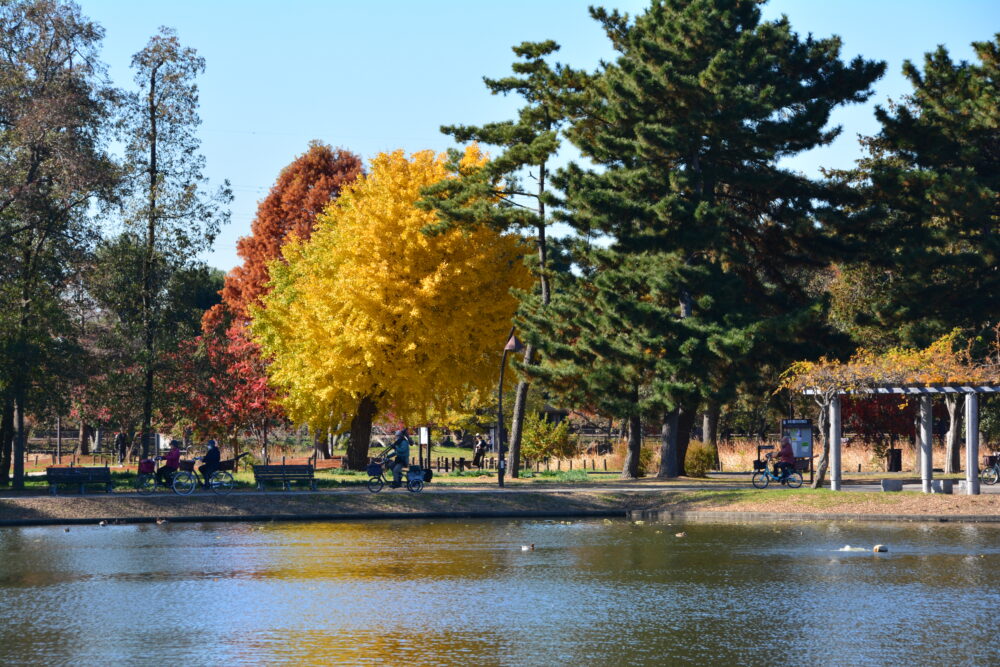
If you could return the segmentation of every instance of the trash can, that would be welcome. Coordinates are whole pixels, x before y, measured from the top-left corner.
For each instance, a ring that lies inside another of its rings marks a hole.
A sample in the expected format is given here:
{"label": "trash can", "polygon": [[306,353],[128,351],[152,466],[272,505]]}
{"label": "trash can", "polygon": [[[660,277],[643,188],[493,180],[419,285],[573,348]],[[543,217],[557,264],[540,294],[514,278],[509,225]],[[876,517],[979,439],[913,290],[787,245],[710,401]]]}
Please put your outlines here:
{"label": "trash can", "polygon": [[902,472],[902,467],[901,458],[902,450],[900,449],[889,449],[886,456],[887,460],[887,472]]}

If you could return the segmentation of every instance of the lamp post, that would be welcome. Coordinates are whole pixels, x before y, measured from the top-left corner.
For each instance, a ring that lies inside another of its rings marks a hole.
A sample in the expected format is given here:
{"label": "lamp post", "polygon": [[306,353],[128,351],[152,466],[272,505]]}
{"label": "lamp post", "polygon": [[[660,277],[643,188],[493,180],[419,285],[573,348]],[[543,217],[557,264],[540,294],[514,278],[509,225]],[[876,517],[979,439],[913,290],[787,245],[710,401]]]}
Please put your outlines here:
{"label": "lamp post", "polygon": [[508,352],[516,352],[524,348],[514,334],[516,328],[512,327],[506,343],[503,349],[502,355],[498,388],[498,423],[497,430],[498,462],[497,466],[498,486],[503,489],[506,464],[506,435],[504,424],[502,399],[504,374]]}

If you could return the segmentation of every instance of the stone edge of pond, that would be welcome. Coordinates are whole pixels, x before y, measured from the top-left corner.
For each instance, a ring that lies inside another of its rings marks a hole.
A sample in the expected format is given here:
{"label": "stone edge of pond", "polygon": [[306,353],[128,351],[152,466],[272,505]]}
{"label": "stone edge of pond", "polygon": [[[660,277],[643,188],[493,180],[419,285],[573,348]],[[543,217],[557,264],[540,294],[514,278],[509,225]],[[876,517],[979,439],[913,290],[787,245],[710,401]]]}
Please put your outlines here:
{"label": "stone edge of pond", "polygon": [[622,509],[609,510],[588,510],[540,511],[518,510],[490,512],[484,511],[388,512],[314,513],[288,514],[195,515],[160,518],[154,517],[52,518],[12,519],[0,520],[0,527],[18,527],[72,525],[112,525],[166,523],[208,523],[212,522],[245,523],[309,521],[358,521],[416,519],[424,520],[433,519],[544,518],[627,518],[629,511]]}
{"label": "stone edge of pond", "polygon": [[726,511],[669,510],[660,509],[656,510],[633,510],[628,512],[628,519],[712,520],[728,522],[737,521],[786,522],[847,521],[882,522],[983,523],[1000,523],[1000,515],[989,515],[891,514],[826,513]]}
{"label": "stone edge of pond", "polygon": [[516,510],[506,511],[370,512],[231,515],[195,515],[164,518],[150,517],[41,518],[0,520],[0,528],[19,527],[73,525],[116,525],[166,523],[251,523],[313,521],[358,521],[407,520],[473,519],[614,518],[625,518],[633,520],[684,520],[730,522],[808,522],[831,521],[954,523],[1000,523],[1000,515],[946,515],[760,512],[740,511],[644,510],[615,509],[611,510],[541,511]]}

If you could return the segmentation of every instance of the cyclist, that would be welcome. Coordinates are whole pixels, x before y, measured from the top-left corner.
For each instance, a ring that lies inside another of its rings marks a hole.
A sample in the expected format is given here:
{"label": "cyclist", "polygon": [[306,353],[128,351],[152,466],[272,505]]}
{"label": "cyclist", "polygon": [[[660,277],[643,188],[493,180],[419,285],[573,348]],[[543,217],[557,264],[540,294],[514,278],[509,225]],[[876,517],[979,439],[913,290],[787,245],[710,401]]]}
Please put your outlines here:
{"label": "cyclist", "polygon": [[203,463],[199,468],[203,481],[204,488],[209,489],[209,480],[212,474],[218,470],[221,456],[215,440],[210,438],[207,443],[207,450],[205,454],[201,459]]}
{"label": "cyclist", "polygon": [[179,462],[181,454],[178,440],[172,440],[168,452],[163,456],[164,464],[156,473],[157,481],[164,486],[169,486],[173,476],[179,469]]}
{"label": "cyclist", "polygon": [[780,441],[781,445],[778,455],[778,460],[777,468],[780,473],[779,480],[784,481],[793,472],[795,459],[792,444],[789,436],[783,436]]}
{"label": "cyclist", "polygon": [[396,437],[390,446],[394,458],[392,462],[393,476],[393,481],[390,488],[397,488],[401,487],[402,471],[408,465],[410,441],[405,427],[396,432]]}

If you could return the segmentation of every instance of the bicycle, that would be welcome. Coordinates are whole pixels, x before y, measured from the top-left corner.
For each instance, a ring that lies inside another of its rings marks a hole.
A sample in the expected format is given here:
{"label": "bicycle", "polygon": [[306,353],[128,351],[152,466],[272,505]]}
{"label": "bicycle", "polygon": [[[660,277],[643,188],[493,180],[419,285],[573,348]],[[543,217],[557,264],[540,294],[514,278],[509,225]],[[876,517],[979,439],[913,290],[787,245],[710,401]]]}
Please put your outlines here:
{"label": "bicycle", "polygon": [[[763,470],[754,473],[752,477],[752,483],[755,488],[762,489],[766,488],[772,480],[790,488],[800,488],[804,480],[799,472],[793,470],[786,475],[788,476],[775,475],[771,470],[769,466],[765,463]],[[771,462],[772,455],[768,454],[766,457],[767,464]]]}
{"label": "bicycle", "polygon": [[[179,469],[172,475],[170,487],[177,495],[190,495],[198,486],[203,485],[203,479],[195,470],[195,465],[202,457],[197,457],[193,460],[180,460]],[[231,471],[235,470],[236,464],[241,458],[250,454],[246,452],[234,458],[219,462],[219,467],[210,477],[206,486],[218,495],[228,495],[235,486],[235,481]],[[140,462],[140,474],[136,484],[138,492],[143,495],[148,495],[154,492],[163,485],[157,479],[155,474],[154,461],[159,461],[162,457]]]}
{"label": "bicycle", "polygon": [[[390,480],[385,476],[389,469],[387,465],[389,460],[381,456],[376,458],[368,465],[367,470],[370,477],[367,483],[368,490],[373,493],[379,493]],[[418,492],[422,491],[425,481],[430,481],[431,471],[422,469],[418,466],[411,466],[406,472],[406,489],[411,492]]]}
{"label": "bicycle", "polygon": [[186,485],[184,481],[177,478],[178,470],[171,475],[170,483],[165,485],[161,483],[157,474],[159,470],[158,462],[164,459],[158,456],[151,459],[144,459],[139,462],[138,469],[138,474],[135,485],[137,492],[141,495],[149,495],[161,488],[173,490],[177,495],[187,495],[191,490],[185,491]]}
{"label": "bicycle", "polygon": [[1000,479],[1000,456],[994,458],[994,462],[993,465],[985,467],[980,473],[980,480],[983,484],[990,485],[995,485]]}

